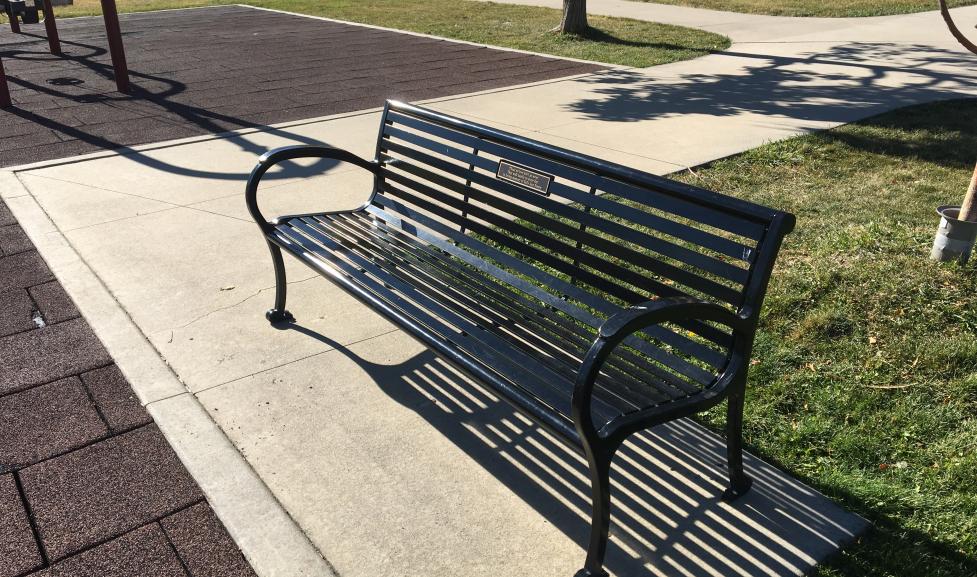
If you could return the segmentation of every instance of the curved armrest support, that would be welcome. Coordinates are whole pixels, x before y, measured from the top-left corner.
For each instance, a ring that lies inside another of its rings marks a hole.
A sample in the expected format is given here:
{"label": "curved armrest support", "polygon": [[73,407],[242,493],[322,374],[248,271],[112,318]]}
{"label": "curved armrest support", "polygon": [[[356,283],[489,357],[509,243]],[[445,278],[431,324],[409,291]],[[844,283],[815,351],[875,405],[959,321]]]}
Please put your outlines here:
{"label": "curved armrest support", "polygon": [[261,213],[257,205],[257,190],[261,179],[268,170],[279,163],[296,158],[323,158],[332,159],[356,165],[376,175],[379,170],[379,164],[374,161],[368,161],[345,150],[327,146],[317,145],[297,145],[278,148],[265,153],[259,158],[258,163],[252,171],[249,177],[246,188],[246,201],[249,212],[259,226],[266,232],[272,225]]}
{"label": "curved armrest support", "polygon": [[[597,433],[593,423],[591,404],[596,379],[605,361],[619,344],[634,333],[651,326],[663,323],[693,320],[714,321],[730,326],[736,332],[748,331],[748,320],[716,304],[690,297],[674,297],[645,302],[620,311],[609,318],[601,325],[597,336],[585,357],[578,372],[571,400],[572,417],[580,437],[594,442]],[[734,344],[734,354],[739,347]]]}

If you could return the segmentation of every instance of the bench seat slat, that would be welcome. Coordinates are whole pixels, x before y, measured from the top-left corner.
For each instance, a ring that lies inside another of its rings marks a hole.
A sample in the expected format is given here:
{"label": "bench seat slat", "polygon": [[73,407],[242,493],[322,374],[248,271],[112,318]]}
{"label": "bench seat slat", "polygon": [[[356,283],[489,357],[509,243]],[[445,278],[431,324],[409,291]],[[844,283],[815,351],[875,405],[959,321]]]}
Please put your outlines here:
{"label": "bench seat slat", "polygon": [[[345,222],[390,243],[394,247],[404,246],[402,254],[411,255],[423,260],[442,275],[445,282],[460,283],[465,290],[473,291],[477,297],[512,308],[520,314],[520,321],[563,341],[571,342],[578,352],[586,351],[596,335],[595,331],[587,329],[549,310],[530,300],[527,295],[519,293],[487,276],[466,268],[446,255],[433,249],[433,245],[426,245],[416,241],[401,231],[387,227],[380,221],[368,221],[354,213],[353,215],[331,215],[332,220]],[[633,372],[638,379],[653,382],[656,378],[668,382],[676,376],[653,368],[647,369],[641,365],[647,361],[626,348],[621,348],[621,360],[631,363],[632,368],[621,368],[626,372]],[[608,362],[618,367],[618,359],[613,358]],[[715,368],[721,368],[725,362],[716,362]],[[644,370],[650,370],[651,374],[645,374]]]}
{"label": "bench seat slat", "polygon": [[[582,333],[555,321],[563,319],[545,314],[521,295],[510,292],[503,294],[498,285],[487,287],[488,280],[484,275],[476,276],[447,259],[445,255],[432,252],[423,247],[404,241],[388,230],[338,215],[316,218],[321,221],[327,220],[340,226],[348,225],[348,230],[372,237],[375,242],[384,244],[382,248],[374,244],[377,249],[387,251],[402,263],[419,268],[444,290],[452,291],[455,297],[480,310],[500,323],[502,329],[518,331],[520,337],[529,338],[559,358],[569,370],[568,378],[573,379],[583,356],[593,339],[593,333]],[[646,366],[647,361],[627,351],[622,359],[611,358],[607,366],[614,385],[623,385],[626,392],[622,396],[627,400],[636,395],[644,398],[638,406],[647,407],[698,391],[699,387],[681,381],[674,375],[653,367]],[[551,347],[552,343],[560,343],[562,348]],[[550,340],[540,342],[540,335]],[[607,391],[617,394],[611,386]]]}
{"label": "bench seat slat", "polygon": [[[451,313],[441,304],[420,295],[414,288],[379,270],[375,263],[353,256],[338,243],[318,234],[305,223],[290,220],[287,225],[279,225],[278,230],[287,238],[340,270],[359,285],[441,336],[443,340],[470,353],[472,358],[517,386],[526,389],[555,411],[565,415],[569,415],[569,396],[558,391],[553,387],[567,382],[561,377],[535,359],[480,331],[477,326]],[[618,413],[599,400],[594,405],[594,413],[606,421]],[[339,256],[350,257],[350,262]]]}
{"label": "bench seat slat", "polygon": [[[542,289],[519,275],[523,275],[574,299],[606,316],[614,314],[619,308],[575,286],[535,268],[472,237],[449,227],[428,216],[392,199],[383,199],[386,208],[376,205],[366,206],[366,212],[390,225],[433,245],[475,268],[501,280],[511,286],[580,322],[596,330],[604,322],[600,318],[569,301]],[[713,379],[712,374],[671,355],[632,335],[624,343],[659,362],[671,366],[687,377],[705,385]],[[651,336],[720,368],[725,362],[725,356],[718,360],[712,351],[662,327],[652,327],[645,332]],[[517,275],[477,256],[475,252],[516,271]]]}
{"label": "bench seat slat", "polygon": [[[431,277],[427,272],[416,267],[409,261],[397,258],[393,267],[387,269],[389,273],[398,276],[406,271],[414,274],[411,278],[401,277],[402,281],[415,288],[462,318],[467,320],[483,330],[493,332],[494,327],[469,314],[472,309],[457,302],[471,299],[461,294],[447,282],[443,283],[437,294],[432,290]],[[533,336],[531,346],[527,347],[518,342],[509,341],[542,362],[569,381],[573,380],[586,347],[574,350],[567,340],[540,341],[538,337]],[[623,414],[658,403],[653,401],[634,402],[634,393],[641,395],[659,379],[651,379],[643,382],[632,379],[621,380],[622,374],[618,371],[618,377],[603,382],[608,395],[604,400]],[[340,243],[349,242],[349,250],[360,250],[363,254],[390,260],[392,255],[386,247],[371,241],[369,248],[340,230],[341,225],[333,219],[320,217],[313,226],[328,227],[328,231],[318,228],[321,233],[333,235],[333,239]],[[674,379],[672,392],[666,395],[668,400],[700,392],[702,388]],[[511,315],[510,303],[504,303],[502,310],[490,311],[481,303],[476,308],[501,318]],[[518,336],[525,343],[526,335],[534,334],[521,329]],[[495,331],[502,339],[509,339],[508,335]],[[442,296],[445,292],[452,293],[447,300]],[[538,356],[540,351],[550,356]],[[500,328],[513,328],[512,324]],[[308,225],[310,219],[303,219]]]}
{"label": "bench seat slat", "polygon": [[[362,221],[357,235],[350,226],[354,219],[340,219],[330,215],[289,219],[276,228],[283,236],[325,262],[336,267],[350,278],[401,309],[462,349],[470,350],[475,359],[488,359],[487,366],[520,387],[529,382],[532,393],[562,414],[569,414],[569,397],[576,368],[574,364],[583,351],[580,340],[564,339],[557,346],[514,340],[492,330],[491,317],[505,318],[505,310],[489,310],[483,300],[479,318],[471,313],[460,293],[449,285],[450,277],[444,276],[435,290],[436,275],[404,258],[399,258],[377,238],[367,244]],[[594,416],[605,422],[616,416],[700,393],[704,388],[674,377],[665,381],[646,366],[636,365],[629,369],[627,362],[617,361],[601,377]],[[562,360],[554,351],[559,346],[566,346]],[[389,234],[374,225],[375,234]]]}

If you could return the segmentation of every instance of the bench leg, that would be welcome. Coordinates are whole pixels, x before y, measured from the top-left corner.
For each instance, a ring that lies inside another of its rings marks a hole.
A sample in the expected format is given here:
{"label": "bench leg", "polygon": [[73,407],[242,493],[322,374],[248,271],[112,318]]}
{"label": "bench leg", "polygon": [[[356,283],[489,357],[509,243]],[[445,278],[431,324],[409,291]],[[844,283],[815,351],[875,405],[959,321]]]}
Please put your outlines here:
{"label": "bench leg", "polygon": [[266,319],[273,324],[294,321],[292,314],[285,309],[287,287],[285,269],[282,253],[280,248],[275,244],[268,242],[274,266],[276,281],[275,301],[274,307],[266,312]]}
{"label": "bench leg", "polygon": [[743,469],[742,448],[742,428],[745,394],[745,387],[737,387],[735,391],[730,394],[727,400],[727,450],[728,468],[730,480],[730,486],[723,494],[724,500],[731,501],[738,498],[747,492],[752,484],[752,480],[746,476]]}
{"label": "bench leg", "polygon": [[595,455],[593,451],[587,450],[588,456],[592,496],[592,510],[591,533],[585,567],[577,572],[575,577],[608,577],[608,573],[603,568],[604,558],[606,553],[608,538],[611,506],[609,476],[613,451],[606,453],[599,451]]}

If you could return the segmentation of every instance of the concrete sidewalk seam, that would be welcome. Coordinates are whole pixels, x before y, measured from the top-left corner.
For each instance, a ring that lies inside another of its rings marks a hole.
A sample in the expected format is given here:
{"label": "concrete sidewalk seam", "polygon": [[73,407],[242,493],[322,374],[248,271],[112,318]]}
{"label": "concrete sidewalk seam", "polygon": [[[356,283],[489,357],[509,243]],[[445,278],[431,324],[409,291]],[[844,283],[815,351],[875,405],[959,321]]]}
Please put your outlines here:
{"label": "concrete sidewalk seam", "polygon": [[365,342],[386,336],[394,333],[401,332],[402,329],[396,328],[382,333],[360,339],[352,342],[341,344],[337,347],[330,347],[312,354],[308,355],[271,367],[267,367],[263,369],[244,376],[234,378],[224,382],[196,390],[192,394],[197,396],[205,392],[236,383],[270,371],[278,369],[332,352],[336,351],[340,348],[347,348]]}

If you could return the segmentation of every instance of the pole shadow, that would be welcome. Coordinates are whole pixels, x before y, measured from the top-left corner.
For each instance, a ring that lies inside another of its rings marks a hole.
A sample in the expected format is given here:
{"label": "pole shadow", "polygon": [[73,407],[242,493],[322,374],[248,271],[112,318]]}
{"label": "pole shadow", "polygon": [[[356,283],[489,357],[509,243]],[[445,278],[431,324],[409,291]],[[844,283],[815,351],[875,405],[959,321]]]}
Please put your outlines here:
{"label": "pole shadow", "polygon": [[[107,115],[117,114],[123,124],[127,118],[167,113],[201,131],[202,135],[221,135],[222,139],[258,157],[268,149],[249,140],[248,135],[231,132],[238,129],[257,128],[263,133],[285,137],[297,144],[321,145],[320,141],[245,119],[215,112],[206,108],[176,99],[188,90],[185,83],[157,74],[149,74],[130,67],[131,95],[115,92],[111,63],[98,60],[108,52],[105,48],[62,38],[63,55],[55,57],[43,49],[33,49],[29,43],[0,44],[0,57],[9,62],[52,62],[67,61],[78,67],[83,74],[111,84],[111,88],[92,86],[79,76],[60,76],[47,79],[43,84],[8,74],[7,79],[9,84],[43,97],[63,100],[71,103],[100,105],[107,108]],[[80,125],[44,111],[34,112],[15,106],[3,112],[63,135],[68,139],[75,139],[103,150],[111,150],[149,168],[169,173],[207,179],[241,181],[243,185],[249,173],[189,168],[154,158],[110,136],[93,132]],[[298,163],[287,160],[268,172],[265,179],[269,181],[322,174],[340,163],[328,158]],[[21,33],[37,42],[46,41],[44,36],[31,33]]]}

